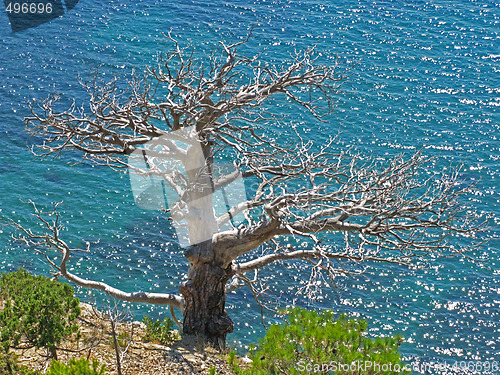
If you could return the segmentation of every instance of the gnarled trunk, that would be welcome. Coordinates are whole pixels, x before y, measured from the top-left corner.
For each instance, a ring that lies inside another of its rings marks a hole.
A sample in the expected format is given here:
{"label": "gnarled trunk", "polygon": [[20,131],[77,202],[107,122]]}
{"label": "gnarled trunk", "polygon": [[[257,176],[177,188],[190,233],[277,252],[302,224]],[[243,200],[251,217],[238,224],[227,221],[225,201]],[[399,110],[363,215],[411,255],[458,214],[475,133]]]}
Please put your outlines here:
{"label": "gnarled trunk", "polygon": [[192,247],[186,252],[186,256],[190,261],[190,268],[188,274],[188,280],[182,284],[179,289],[185,300],[184,310],[183,333],[195,335],[209,342],[219,349],[224,349],[227,334],[233,332],[234,324],[225,311],[225,287],[227,282],[233,275],[231,265],[224,269],[214,260],[211,242],[206,242]]}

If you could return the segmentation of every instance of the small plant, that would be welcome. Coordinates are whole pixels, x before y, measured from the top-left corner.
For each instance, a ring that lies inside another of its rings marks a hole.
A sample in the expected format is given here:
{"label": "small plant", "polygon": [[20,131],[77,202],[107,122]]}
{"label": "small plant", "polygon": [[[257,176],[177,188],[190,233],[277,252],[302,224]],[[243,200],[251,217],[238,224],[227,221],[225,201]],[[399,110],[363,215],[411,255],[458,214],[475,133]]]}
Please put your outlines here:
{"label": "small plant", "polygon": [[72,358],[67,365],[58,361],[52,361],[50,366],[45,375],[106,375],[106,370],[105,365],[100,365],[98,361],[94,359],[91,363],[88,359],[82,358],[77,360]]}
{"label": "small plant", "polygon": [[172,320],[167,318],[162,321],[158,320],[153,321],[147,316],[145,316],[142,321],[146,326],[146,331],[144,337],[144,341],[155,341],[161,344],[165,345],[171,343],[177,339],[178,339],[178,336],[174,330],[174,324]]}
{"label": "small plant", "polygon": [[235,363],[236,356],[236,352],[233,350],[229,351],[229,352],[227,356],[228,363],[231,365],[234,363]]}
{"label": "small plant", "polygon": [[218,375],[216,374],[216,370],[215,366],[212,366],[211,368],[210,366],[209,373],[207,374],[212,375]]}
{"label": "small plant", "polygon": [[24,269],[20,269],[16,272],[1,275],[0,282],[0,295],[4,302],[4,309],[0,313],[1,340],[6,353],[10,349],[8,348],[18,346],[22,339],[37,348],[43,347],[47,348],[52,357],[57,359],[56,348],[63,338],[67,337],[78,330],[78,326],[72,322],[80,315],[79,300],[74,297],[74,290],[69,285],[54,281],[42,276],[33,276]]}
{"label": "small plant", "polygon": [[344,314],[336,318],[333,312],[327,311],[317,312],[296,308],[289,311],[287,322],[282,325],[273,325],[267,331],[258,348],[251,350],[252,363],[245,369],[239,367],[233,355],[228,355],[228,362],[236,373],[241,375],[304,374],[314,373],[321,374],[357,374],[361,375],[382,374],[408,374],[398,351],[402,338],[397,336],[372,339],[366,336],[367,322],[362,320],[348,319]]}
{"label": "small plant", "polygon": [[227,355],[227,361],[230,367],[233,371],[237,373],[239,369],[239,367],[237,361],[236,352],[235,350],[231,350]]}

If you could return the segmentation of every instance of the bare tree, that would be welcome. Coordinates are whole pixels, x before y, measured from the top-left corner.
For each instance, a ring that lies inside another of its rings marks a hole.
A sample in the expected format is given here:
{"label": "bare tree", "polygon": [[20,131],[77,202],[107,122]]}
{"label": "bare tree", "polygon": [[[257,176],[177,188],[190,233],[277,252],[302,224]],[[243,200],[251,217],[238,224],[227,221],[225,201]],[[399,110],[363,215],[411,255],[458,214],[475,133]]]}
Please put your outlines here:
{"label": "bare tree", "polygon": [[[87,160],[123,171],[161,179],[179,198],[166,210],[174,221],[186,223],[189,245],[184,253],[189,265],[188,280],[179,286],[180,295],[160,293],[124,292],[104,283],[82,278],[68,271],[67,262],[73,252],[83,250],[71,248],[60,236],[61,225],[55,209],[51,219],[35,207],[35,214],[45,227],[45,232],[36,232],[13,222],[21,232],[21,240],[42,254],[58,273],[77,285],[104,290],[109,295],[125,301],[170,305],[183,310],[183,333],[206,336],[211,341],[223,345],[227,334],[233,331],[233,323],[225,311],[226,292],[240,281],[252,285],[257,281],[244,275],[278,261],[303,260],[311,263],[311,278],[304,291],[309,292],[321,274],[333,278],[351,272],[353,266],[367,261],[410,265],[433,254],[463,254],[477,243],[476,233],[484,228],[484,223],[461,205],[460,198],[470,188],[457,186],[458,172],[446,177],[423,173],[432,167],[432,160],[418,152],[408,157],[400,156],[385,162],[366,159],[347,150],[339,150],[334,136],[321,146],[307,139],[296,130],[289,139],[271,135],[270,124],[285,121],[280,114],[272,111],[271,100],[277,98],[304,108],[318,121],[326,121],[333,108],[335,97],[349,71],[320,63],[314,48],[291,54],[289,61],[279,65],[268,64],[259,56],[247,57],[238,53],[245,41],[229,45],[222,43],[201,61],[196,58],[193,49],[184,48],[168,34],[174,49],[159,58],[157,65],[149,68],[143,78],[134,78],[127,89],[121,89],[116,80],[101,82],[98,74],[85,85],[90,96],[88,108],[74,106],[64,111],[56,111],[57,96],[30,106],[32,115],[24,120],[30,133],[45,140],[35,151],[40,157],[59,156],[66,150],[78,151]],[[247,197],[220,214],[211,206],[216,190],[232,183],[238,177],[246,178],[252,186]],[[217,170],[217,160],[232,158],[234,170],[226,173]],[[57,262],[46,253],[47,247],[61,251],[62,259]],[[342,246],[332,244],[328,232],[342,235]],[[130,162],[134,152],[144,157],[143,167]],[[464,248],[451,238],[458,235],[471,239]],[[305,239],[309,245],[305,247],[293,239]],[[233,222],[236,215],[244,215],[240,223]]]}
{"label": "bare tree", "polygon": [[[133,341],[134,331],[134,326],[133,317],[130,311],[121,307],[115,302],[113,306],[110,301],[109,305],[103,313],[93,309],[94,314],[100,318],[100,320],[111,323],[110,324],[112,343],[115,352],[116,370],[118,375],[122,375],[122,363]],[[130,325],[130,334],[126,333],[126,340],[121,339],[117,332],[119,326],[125,327],[126,330]]]}

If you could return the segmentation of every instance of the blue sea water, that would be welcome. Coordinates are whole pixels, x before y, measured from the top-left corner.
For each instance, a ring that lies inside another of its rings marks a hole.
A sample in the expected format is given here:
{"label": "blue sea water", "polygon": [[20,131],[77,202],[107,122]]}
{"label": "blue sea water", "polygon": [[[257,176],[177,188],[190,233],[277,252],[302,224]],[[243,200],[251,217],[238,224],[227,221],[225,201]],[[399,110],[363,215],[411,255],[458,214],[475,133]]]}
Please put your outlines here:
{"label": "blue sea water", "polygon": [[[52,22],[12,35],[5,12],[0,14],[0,217],[26,221],[31,211],[23,201],[30,199],[43,206],[55,201],[64,201],[62,212],[68,240],[81,246],[83,241],[91,242],[91,252],[71,264],[78,273],[95,277],[126,290],[175,291],[187,268],[172,229],[164,217],[135,207],[127,176],[86,163],[72,165],[65,163],[79,161],[73,154],[58,160],[35,161],[27,146],[37,142],[24,132],[23,117],[29,114],[26,103],[32,98],[41,99],[58,92],[65,103],[85,101],[85,93],[78,83],[78,77],[86,78],[97,66],[105,77],[130,77],[133,68],[140,72],[170,45],[162,33],[170,30],[183,43],[189,43],[199,52],[207,51],[220,40],[231,42],[246,36],[253,25],[253,35],[244,50],[253,55],[267,47],[265,58],[277,63],[294,51],[315,45],[320,54],[337,58],[342,67],[355,66],[338,99],[337,108],[326,124],[319,124],[304,113],[293,113],[310,138],[321,142],[325,133],[340,133],[339,147],[351,146],[369,156],[383,158],[423,148],[426,154],[440,157],[435,166],[437,172],[463,162],[463,180],[478,181],[478,191],[467,199],[480,212],[492,212],[500,217],[500,113],[500,4],[494,0],[422,1],[256,1],[90,1],[81,0],[75,9]],[[401,349],[406,358],[425,362],[500,361],[500,275],[498,218],[489,234],[494,237],[477,256],[488,255],[487,270],[460,258],[438,260],[432,269],[411,271],[403,267],[371,266],[363,276],[339,280],[340,288],[326,290],[320,299],[309,305],[318,308],[330,308],[368,319],[372,334],[401,334],[407,339]],[[232,345],[245,347],[263,334],[259,310],[249,290],[241,289],[228,297],[228,310],[236,324],[234,333],[228,338]],[[294,264],[288,268],[274,266],[263,272],[276,298],[283,303],[307,303],[294,295],[294,286],[308,276],[306,265]],[[0,228],[0,269],[7,272],[21,266],[46,275],[48,267],[30,251],[11,242],[6,228]],[[137,318],[146,313],[160,316],[168,310],[149,306],[133,306]],[[84,290],[78,291],[83,299],[98,298]]]}

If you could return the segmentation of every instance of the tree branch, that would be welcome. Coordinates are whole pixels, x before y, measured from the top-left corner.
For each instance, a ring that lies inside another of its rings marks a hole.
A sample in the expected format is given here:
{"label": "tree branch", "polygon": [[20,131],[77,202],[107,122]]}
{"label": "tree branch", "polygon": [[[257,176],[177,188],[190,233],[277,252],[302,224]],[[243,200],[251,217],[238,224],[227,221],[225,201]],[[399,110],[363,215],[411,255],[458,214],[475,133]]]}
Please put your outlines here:
{"label": "tree branch", "polygon": [[361,263],[359,262],[370,261],[407,265],[411,264],[405,260],[404,257],[394,258],[382,258],[374,256],[367,256],[365,257],[349,255],[348,253],[333,253],[321,250],[295,250],[284,253],[276,253],[263,256],[244,263],[237,263],[233,265],[233,269],[236,274],[244,274],[244,273],[256,270],[276,261],[280,260],[307,259],[318,259],[322,258],[346,260]]}
{"label": "tree branch", "polygon": [[[60,203],[55,203],[53,211],[47,212],[40,211],[32,201],[28,201],[34,208],[34,216],[45,226],[45,233],[36,233],[31,230],[12,220],[2,220],[4,225],[9,225],[16,228],[20,234],[15,239],[41,254],[48,260],[50,265],[57,271],[56,275],[63,277],[79,286],[103,291],[112,297],[128,302],[147,303],[173,306],[183,310],[183,298],[174,294],[162,293],[136,292],[128,293],[104,283],[82,278],[72,273],[67,270],[67,263],[72,252],[79,251],[89,251],[87,250],[70,248],[59,236],[62,227],[60,224],[60,218],[57,208]],[[57,250],[61,253],[62,258],[59,264],[41,249],[53,249]],[[45,217],[54,217],[54,221],[50,222]]]}

